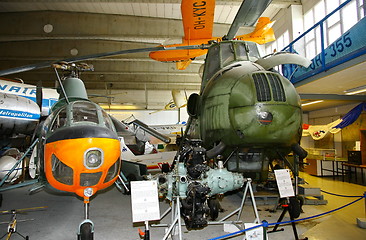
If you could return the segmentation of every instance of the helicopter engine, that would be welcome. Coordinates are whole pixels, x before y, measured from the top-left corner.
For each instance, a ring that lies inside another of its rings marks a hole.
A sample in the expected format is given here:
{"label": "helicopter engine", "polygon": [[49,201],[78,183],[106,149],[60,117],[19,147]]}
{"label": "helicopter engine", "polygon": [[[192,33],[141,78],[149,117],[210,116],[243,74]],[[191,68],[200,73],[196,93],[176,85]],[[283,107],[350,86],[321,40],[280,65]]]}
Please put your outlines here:
{"label": "helicopter engine", "polygon": [[212,220],[218,217],[218,204],[214,198],[218,194],[222,194],[242,187],[244,183],[244,177],[238,173],[229,172],[223,165],[220,160],[216,167],[213,162],[209,162],[206,156],[206,149],[201,144],[201,140],[190,140],[182,150],[178,156],[175,167],[170,173],[164,174],[158,176],[159,186],[159,194],[170,200],[178,197],[182,199],[181,214],[188,229],[196,229],[205,227],[208,223],[207,218],[210,216]]}

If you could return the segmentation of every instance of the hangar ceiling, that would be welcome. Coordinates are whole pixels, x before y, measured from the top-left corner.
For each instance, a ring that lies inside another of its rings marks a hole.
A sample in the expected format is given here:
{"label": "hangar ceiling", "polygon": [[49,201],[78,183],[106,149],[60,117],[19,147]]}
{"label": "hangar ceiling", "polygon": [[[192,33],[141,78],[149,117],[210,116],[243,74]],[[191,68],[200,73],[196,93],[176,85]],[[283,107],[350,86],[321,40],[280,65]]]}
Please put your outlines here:
{"label": "hangar ceiling", "polygon": [[[120,0],[107,1],[87,0],[0,0],[0,70],[48,60],[56,60],[91,54],[137,48],[153,47],[162,44],[180,43],[183,35],[180,8],[181,0],[140,0],[136,1]],[[174,63],[163,63],[155,61],[149,58],[147,53],[137,53],[92,60],[85,62],[93,65],[95,70],[91,72],[81,74],[89,93],[112,96],[113,100],[105,98],[93,99],[97,102],[130,103],[139,104],[144,108],[159,108],[170,100],[169,92],[173,89],[186,90],[188,94],[193,91],[199,91],[200,82],[199,69],[203,62],[204,57],[197,58],[185,71],[177,70]],[[226,34],[242,0],[217,1],[215,11],[215,22],[213,35],[220,37]],[[56,76],[53,69],[43,69],[7,76],[11,78],[22,78],[26,83],[35,84],[41,80],[45,87],[54,87]],[[301,0],[273,0],[262,16],[273,18],[282,8],[286,8],[291,4],[301,4]],[[309,86],[302,91],[306,93],[316,90],[316,93],[322,93],[320,89]],[[251,32],[253,28],[243,27],[239,30],[240,34]]]}

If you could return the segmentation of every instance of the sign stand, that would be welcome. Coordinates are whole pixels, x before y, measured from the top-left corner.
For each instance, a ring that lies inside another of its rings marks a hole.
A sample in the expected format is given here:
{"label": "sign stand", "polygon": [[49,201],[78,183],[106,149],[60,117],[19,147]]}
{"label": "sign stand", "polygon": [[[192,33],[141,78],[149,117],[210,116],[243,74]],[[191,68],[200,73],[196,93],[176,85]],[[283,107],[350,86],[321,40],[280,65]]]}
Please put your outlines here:
{"label": "sign stand", "polygon": [[144,240],[150,240],[149,221],[158,220],[160,219],[159,205],[157,185],[157,181],[131,181],[131,192],[132,214],[133,222],[140,222],[145,221],[145,230],[144,234],[139,228],[139,235],[144,237]]}
{"label": "sign stand", "polygon": [[[287,211],[289,213],[290,219],[292,221],[294,220],[294,218],[291,211],[289,209],[289,204],[290,202],[288,197],[286,201],[287,203],[282,205],[283,209],[283,210],[277,222],[281,222],[284,217]],[[300,240],[298,236],[298,235],[295,222],[292,222],[291,222],[291,223],[293,231],[295,238],[295,240]],[[281,231],[285,231],[284,230],[283,228],[279,229],[278,230],[279,224],[276,224],[273,230],[267,232],[269,233]],[[306,240],[309,238],[305,237],[304,239],[300,239],[302,240]]]}
{"label": "sign stand", "polygon": [[[235,210],[220,220],[219,223],[220,223],[224,224],[224,230],[226,225],[229,228],[227,228],[229,232],[236,231],[228,226],[233,225],[239,230],[243,230],[245,228],[249,228],[261,223],[259,216],[253,191],[252,186],[252,182],[251,178],[247,178],[246,180],[246,184],[240,207]],[[253,223],[246,223],[244,224],[244,228],[239,227],[236,223],[242,223],[240,219],[248,192],[249,189],[249,192],[252,203],[255,219]],[[262,227],[263,230],[255,230],[257,229],[252,230],[253,236],[250,235],[251,239],[263,239],[264,235],[266,235],[265,231]],[[236,214],[237,214],[237,219],[228,225],[223,221]],[[245,233],[246,235],[250,234],[250,231],[249,231]],[[252,237],[256,235],[256,238]]]}
{"label": "sign stand", "polygon": [[235,210],[231,213],[224,217],[220,220],[217,222],[222,222],[224,225],[224,221],[230,217],[238,213],[236,223],[242,223],[240,222],[239,222],[245,202],[248,192],[249,189],[250,197],[252,202],[254,214],[256,218],[255,219],[254,223],[260,223],[260,220],[258,212],[254,195],[252,187],[252,182],[251,178],[248,178],[244,181],[246,181],[246,185],[244,191],[243,198],[242,196],[242,201],[240,207]]}
{"label": "sign stand", "polygon": [[171,212],[172,210],[172,222],[165,234],[163,238],[163,240],[166,240],[173,230],[173,228],[177,227],[178,229],[179,240],[182,240],[182,232],[181,228],[182,224],[181,225],[180,207],[180,197],[175,197],[175,199],[172,203]]}
{"label": "sign stand", "polygon": [[[290,174],[288,169],[278,169],[280,170],[275,170],[275,175],[280,195],[281,198],[286,198],[286,203],[282,205],[283,209],[283,210],[277,222],[278,223],[282,221],[286,213],[288,212],[290,217],[290,220],[293,221],[295,217],[293,216],[293,212],[291,209],[291,204],[290,197],[295,197],[294,189],[293,188],[291,179]],[[295,240],[305,240],[309,239],[307,237],[303,239],[299,239],[297,231],[295,222],[291,222],[292,227],[295,238]],[[276,224],[273,230],[267,232],[269,233],[281,231],[285,231],[284,230],[283,228],[279,229],[278,230],[279,224]]]}

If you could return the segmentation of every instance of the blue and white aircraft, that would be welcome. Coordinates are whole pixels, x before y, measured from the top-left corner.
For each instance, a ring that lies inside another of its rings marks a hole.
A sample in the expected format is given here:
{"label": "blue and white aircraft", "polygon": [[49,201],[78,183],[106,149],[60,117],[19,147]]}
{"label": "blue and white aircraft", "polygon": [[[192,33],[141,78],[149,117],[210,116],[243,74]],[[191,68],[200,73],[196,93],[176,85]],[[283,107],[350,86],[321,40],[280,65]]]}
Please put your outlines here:
{"label": "blue and white aircraft", "polygon": [[[24,138],[18,136],[25,136],[33,134],[42,116],[48,116],[51,107],[58,99],[59,95],[55,89],[42,88],[42,109],[36,104],[36,86],[13,81],[8,79],[0,78],[0,149],[7,147],[20,147],[15,143],[17,142],[24,146]],[[0,180],[4,177],[9,169],[16,164],[21,155],[17,149],[13,148],[13,151],[5,151],[0,158]],[[21,172],[17,170],[10,177],[11,181],[17,179]],[[20,141],[15,141],[15,139],[20,139]]]}
{"label": "blue and white aircraft", "polygon": [[57,102],[59,95],[55,89],[50,89],[42,88],[42,111],[36,102],[36,86],[12,81],[0,77],[0,134],[8,136],[14,134],[29,134],[33,132],[41,116],[47,116],[52,105]]}

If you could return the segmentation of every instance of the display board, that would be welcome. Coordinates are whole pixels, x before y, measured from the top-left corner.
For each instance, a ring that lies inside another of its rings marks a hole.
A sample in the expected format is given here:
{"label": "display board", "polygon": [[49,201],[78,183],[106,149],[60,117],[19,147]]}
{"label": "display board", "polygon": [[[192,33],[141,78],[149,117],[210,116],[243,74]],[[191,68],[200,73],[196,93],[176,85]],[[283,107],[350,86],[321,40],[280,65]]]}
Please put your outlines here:
{"label": "display board", "polygon": [[295,196],[295,195],[291,179],[289,169],[280,169],[278,170],[274,170],[279,192],[281,198],[291,197]]}
{"label": "display board", "polygon": [[159,201],[158,197],[157,182],[155,181],[131,181],[131,194],[132,216],[133,222],[138,222],[158,220],[160,219]]}

